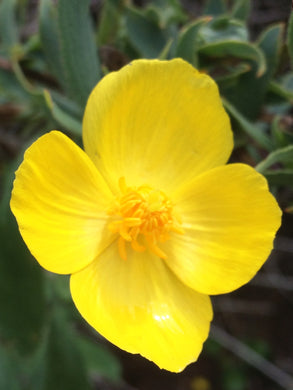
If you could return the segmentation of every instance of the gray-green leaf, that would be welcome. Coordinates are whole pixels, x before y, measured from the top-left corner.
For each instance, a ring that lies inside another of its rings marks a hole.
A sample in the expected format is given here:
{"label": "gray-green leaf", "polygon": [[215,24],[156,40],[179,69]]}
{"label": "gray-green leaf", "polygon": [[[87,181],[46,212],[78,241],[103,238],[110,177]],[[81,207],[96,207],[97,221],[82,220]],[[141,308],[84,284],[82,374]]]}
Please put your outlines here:
{"label": "gray-green leaf", "polygon": [[84,107],[91,91],[100,78],[101,74],[100,66],[97,54],[97,50],[94,38],[91,21],[89,13],[90,0],[59,0],[58,5],[58,24],[60,40],[61,54],[62,61],[65,78],[66,88],[72,99]]}

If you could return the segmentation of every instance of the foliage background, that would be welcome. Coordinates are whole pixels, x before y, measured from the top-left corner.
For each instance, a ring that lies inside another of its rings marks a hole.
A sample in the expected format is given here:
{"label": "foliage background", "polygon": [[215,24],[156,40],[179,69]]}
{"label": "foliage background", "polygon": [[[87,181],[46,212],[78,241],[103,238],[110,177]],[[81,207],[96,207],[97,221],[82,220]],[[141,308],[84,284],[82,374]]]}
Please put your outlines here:
{"label": "foliage background", "polygon": [[[0,7],[0,237],[0,389],[11,390],[149,389],[224,390],[272,390],[293,388],[293,267],[292,263],[293,201],[292,193],[293,181],[293,20],[290,0],[252,0],[162,0],[144,1],[110,0],[99,1],[79,0],[0,0]],[[182,374],[173,374],[163,371],[139,356],[126,353],[113,346],[86,325],[72,304],[68,287],[68,277],[56,276],[42,270],[34,260],[21,240],[15,221],[9,209],[9,198],[15,170],[22,159],[23,152],[37,137],[55,128],[63,131],[81,145],[81,123],[84,107],[90,91],[102,76],[136,58],[171,58],[180,56],[214,77],[219,85],[224,104],[231,118],[235,137],[235,148],[230,161],[241,161],[254,166],[265,175],[284,212],[283,224],[275,243],[275,249],[259,274],[246,286],[231,294],[213,298],[215,317],[210,337],[198,362],[189,366]]]}

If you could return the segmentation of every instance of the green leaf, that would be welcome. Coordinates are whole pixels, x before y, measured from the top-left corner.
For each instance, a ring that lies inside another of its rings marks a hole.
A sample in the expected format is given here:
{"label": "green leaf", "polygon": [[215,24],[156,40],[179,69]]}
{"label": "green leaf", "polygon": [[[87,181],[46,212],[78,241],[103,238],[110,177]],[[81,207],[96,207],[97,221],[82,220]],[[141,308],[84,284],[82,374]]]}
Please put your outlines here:
{"label": "green leaf", "polygon": [[217,42],[202,45],[197,52],[201,55],[204,55],[210,57],[210,59],[217,58],[232,57],[250,60],[256,63],[257,67],[257,76],[259,77],[265,73],[266,69],[266,65],[265,58],[262,51],[256,46],[250,43],[243,42],[237,41],[225,41],[221,42]]}
{"label": "green leaf", "polygon": [[217,75],[217,73],[213,76],[214,78],[217,82],[220,88],[225,88],[229,87],[233,88],[237,88],[238,80],[238,78],[244,74],[245,74],[251,70],[251,66],[249,64],[245,63],[240,63],[237,65],[233,65],[235,66],[228,65],[223,69],[224,73],[222,75],[221,73]]}
{"label": "green leaf", "polygon": [[118,32],[122,11],[120,1],[116,4],[112,1],[103,1],[100,19],[99,20],[97,36],[98,41],[99,45],[104,45],[113,43],[115,39]]}
{"label": "green leaf", "polygon": [[280,56],[280,52],[283,30],[283,25],[279,24],[270,27],[265,30],[261,36],[257,44],[258,49],[264,56],[266,68],[260,78],[257,62],[251,63],[252,67],[251,71],[244,74],[237,80],[237,86],[229,90],[222,91],[228,100],[232,101],[241,112],[249,117],[249,119],[255,120],[259,114],[269,88],[269,84],[276,70]]}
{"label": "green leaf", "polygon": [[[248,38],[245,37],[246,29],[242,22],[232,20],[228,21],[226,17],[220,17],[203,27],[200,32],[201,37],[204,42],[199,50],[200,60],[201,67],[208,69],[210,74],[218,80],[221,93],[228,100],[232,102],[236,108],[251,120],[255,120],[258,116],[268,91],[269,83],[277,67],[280,55],[281,41],[283,30],[283,24],[275,25],[267,29],[260,38],[258,44],[253,44],[244,41]],[[230,40],[216,42],[223,36]],[[237,61],[242,63],[242,68],[235,69],[240,65]],[[243,66],[244,64],[251,68],[246,70]],[[224,78],[221,83],[220,78],[224,73]],[[232,39],[234,35],[237,36],[237,41]],[[219,29],[219,37],[216,36],[217,29]],[[219,57],[217,61],[211,60],[215,57]]]}
{"label": "green leaf", "polygon": [[268,170],[264,172],[264,174],[268,181],[271,186],[275,185],[280,186],[291,186],[292,188],[293,178],[293,169],[285,169],[281,170]]}
{"label": "green leaf", "polygon": [[268,27],[261,35],[257,43],[259,48],[262,50],[265,55],[266,59],[267,68],[266,73],[269,79],[271,78],[276,71],[279,63],[282,45],[282,38],[284,30],[284,23],[280,23],[275,25]]}
{"label": "green leaf", "polygon": [[174,24],[178,25],[179,23],[182,24],[186,21],[187,17],[183,10],[182,6],[178,0],[157,0],[146,7],[146,15],[151,17],[152,15],[153,20],[157,22],[160,28],[164,29]]}
{"label": "green leaf", "polygon": [[[271,128],[272,139],[273,139],[275,144],[278,148],[287,146],[293,144],[293,133],[291,129],[290,128],[290,123],[286,125],[286,116],[283,117],[282,115],[276,115],[272,123]],[[290,122],[290,117],[289,116],[289,120]]]}
{"label": "green leaf", "polygon": [[62,63],[65,76],[65,84],[68,92],[72,99],[84,107],[91,91],[101,77],[101,72],[89,13],[89,8],[90,0],[59,0],[57,9],[58,13],[58,25],[60,41]]}
{"label": "green leaf", "polygon": [[81,352],[87,368],[92,376],[97,374],[115,382],[121,381],[122,370],[119,362],[115,356],[106,349],[103,345],[99,344],[93,340],[81,336],[77,338],[79,348]]}
{"label": "green leaf", "polygon": [[17,363],[14,355],[9,347],[5,347],[0,344],[0,365],[1,369],[0,380],[0,389],[11,390],[22,390],[21,385],[18,379],[19,371],[19,367]]}
{"label": "green leaf", "polygon": [[0,69],[0,104],[5,103],[10,103],[12,102],[20,107],[24,109],[28,109],[29,107],[31,95],[25,90],[22,87],[15,76],[15,74],[8,70]]}
{"label": "green leaf", "polygon": [[18,29],[15,14],[16,16],[16,10],[17,0],[1,0],[0,7],[0,39],[2,43],[4,50],[9,53],[12,47],[18,44]]}
{"label": "green leaf", "polygon": [[231,14],[231,17],[237,19],[244,21],[245,21],[248,19],[250,12],[251,7],[251,3],[250,0],[236,0],[233,6]]}
{"label": "green leaf", "polygon": [[290,56],[291,62],[291,66],[293,69],[293,12],[291,12],[291,13],[288,26],[287,39],[288,51]]}
{"label": "green leaf", "polygon": [[271,81],[269,85],[269,87],[270,91],[283,98],[287,100],[293,104],[293,91],[291,90],[286,89],[283,85],[275,81]]}
{"label": "green leaf", "polygon": [[145,15],[141,12],[132,7],[128,7],[126,11],[126,26],[128,34],[128,38],[131,44],[140,54],[142,56],[146,58],[157,58],[164,48],[167,42],[167,41],[161,29],[154,22],[147,19]]}
{"label": "green leaf", "polygon": [[261,146],[265,149],[268,150],[272,150],[273,146],[272,142],[268,136],[258,127],[253,124],[242,115],[230,102],[223,98],[222,99],[224,106],[230,114],[239,124],[242,130],[253,139]]}
{"label": "green leaf", "polygon": [[50,94],[54,102],[63,110],[71,116],[81,122],[83,117],[83,109],[74,102],[63,95],[54,90],[50,90]]}
{"label": "green leaf", "polygon": [[0,314],[0,327],[1,339],[11,344],[22,354],[28,354],[36,348],[40,340],[45,319],[45,299],[43,278],[43,274],[42,270],[30,254],[20,235],[16,221],[9,208],[9,202],[14,174],[15,164],[10,169],[6,169],[4,180],[4,187],[5,191],[3,195],[0,207]]}
{"label": "green leaf", "polygon": [[34,353],[28,356],[23,356],[19,355],[13,345],[8,343],[5,345],[0,344],[0,365],[1,369],[0,380],[0,389],[11,390],[44,390],[44,377],[46,362],[45,356],[47,345],[47,332],[44,332],[44,335],[42,339]]}
{"label": "green leaf", "polygon": [[51,328],[49,334],[47,356],[47,369],[45,375],[45,390],[90,390],[90,385],[87,376],[85,363],[76,342],[76,336],[69,326],[68,322],[64,320],[64,316],[60,309],[55,312]]}
{"label": "green leaf", "polygon": [[293,92],[293,72],[288,72],[290,73],[286,73],[281,79],[281,85],[286,89],[292,92]]}
{"label": "green leaf", "polygon": [[63,88],[65,87],[64,82],[64,73],[62,64],[61,60],[60,45],[58,33],[57,14],[57,9],[51,0],[40,0],[39,11],[39,30],[42,47],[44,51],[46,59],[50,69]]}
{"label": "green leaf", "polygon": [[251,66],[251,71],[242,74],[236,79],[234,84],[220,84],[221,92],[229,101],[233,101],[234,106],[251,120],[257,119],[270,87],[270,82],[277,68],[280,56],[283,31],[283,24],[277,24],[266,29],[261,36],[256,47],[262,58],[260,60],[266,68],[260,72],[260,67],[257,59],[249,62]]}
{"label": "green leaf", "polygon": [[197,54],[196,54],[198,34],[203,25],[211,19],[208,17],[204,17],[206,18],[198,19],[194,22],[187,24],[181,31],[178,38],[175,55],[176,57],[180,57],[189,62],[195,66],[197,66]]}
{"label": "green leaf", "polygon": [[239,41],[244,42],[248,42],[248,31],[244,23],[238,20],[231,19],[229,16],[221,16],[210,20],[200,31],[200,37],[202,41],[202,44],[206,44],[210,43],[231,41],[235,42]]}
{"label": "green leaf", "polygon": [[226,4],[224,0],[207,0],[206,4],[204,8],[203,13],[206,15],[219,15],[224,13],[227,11]]}
{"label": "green leaf", "polygon": [[50,91],[44,90],[44,95],[47,105],[49,108],[54,119],[72,134],[79,136],[81,136],[82,132],[82,123],[70,115],[68,113],[58,106],[56,102],[54,102],[49,92]]}
{"label": "green leaf", "polygon": [[287,163],[291,167],[293,163],[293,145],[289,145],[289,146],[276,150],[272,152],[261,162],[254,168],[261,173],[265,173],[265,171],[273,165],[277,163],[281,163],[285,165],[285,167]]}
{"label": "green leaf", "polygon": [[158,58],[158,59],[163,60],[165,60],[169,58],[171,49],[173,44],[174,44],[173,40],[171,38],[166,44],[162,51],[159,53]]}

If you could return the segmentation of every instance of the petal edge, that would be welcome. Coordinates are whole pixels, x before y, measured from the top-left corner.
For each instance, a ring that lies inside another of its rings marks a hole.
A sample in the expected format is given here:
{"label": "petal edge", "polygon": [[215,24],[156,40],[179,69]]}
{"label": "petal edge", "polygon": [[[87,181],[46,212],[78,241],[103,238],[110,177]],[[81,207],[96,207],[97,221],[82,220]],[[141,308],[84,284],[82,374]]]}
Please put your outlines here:
{"label": "petal edge", "polygon": [[57,273],[72,273],[82,268],[92,261],[102,249],[110,243],[110,234],[105,227],[106,214],[105,210],[112,195],[101,176],[87,155],[65,135],[57,131],[53,131],[41,137],[29,147],[25,153],[24,159],[17,171],[10,204],[13,213],[17,220],[21,234],[31,252],[41,265],[48,270]]}

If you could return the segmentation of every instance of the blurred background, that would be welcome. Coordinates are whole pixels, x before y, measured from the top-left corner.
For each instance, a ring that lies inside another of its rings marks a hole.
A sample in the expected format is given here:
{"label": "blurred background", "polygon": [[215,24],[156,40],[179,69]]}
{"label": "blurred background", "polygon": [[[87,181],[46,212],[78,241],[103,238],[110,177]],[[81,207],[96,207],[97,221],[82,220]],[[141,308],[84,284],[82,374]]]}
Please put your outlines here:
{"label": "blurred background", "polygon": [[[293,96],[293,25],[291,0],[155,0],[151,1],[109,0],[0,0],[0,390],[163,390],[264,390],[293,389]],[[81,146],[81,121],[87,98],[92,88],[107,72],[116,70],[135,58],[169,58],[182,57],[217,80],[224,105],[231,118],[236,144],[230,161],[250,164],[265,176],[284,213],[282,226],[276,238],[274,251],[258,275],[247,285],[232,294],[212,298],[215,314],[210,336],[198,361],[179,374],[173,374],[159,369],[152,363],[139,356],[123,352],[105,340],[85,323],[71,301],[67,276],[54,275],[43,270],[32,257],[20,237],[16,223],[9,209],[9,201],[15,171],[22,160],[24,151],[35,139],[52,129],[60,129]]]}

